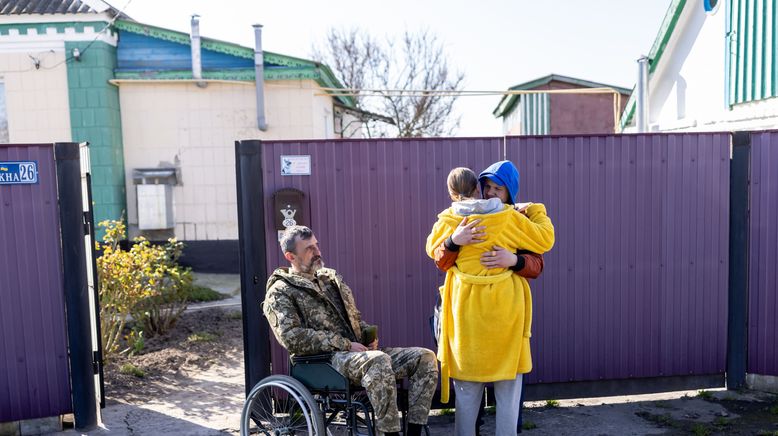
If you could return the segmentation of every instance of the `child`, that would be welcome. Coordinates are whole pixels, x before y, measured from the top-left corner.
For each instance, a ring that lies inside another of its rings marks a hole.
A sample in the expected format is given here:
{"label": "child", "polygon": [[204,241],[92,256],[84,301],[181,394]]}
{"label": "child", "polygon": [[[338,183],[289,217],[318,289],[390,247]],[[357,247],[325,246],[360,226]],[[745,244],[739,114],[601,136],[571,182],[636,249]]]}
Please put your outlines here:
{"label": "child", "polygon": [[465,216],[469,216],[475,214],[489,214],[501,211],[505,208],[503,204],[499,198],[483,199],[476,198],[478,194],[478,179],[474,172],[468,168],[459,167],[451,170],[447,178],[447,184],[450,197],[452,200],[452,210],[456,215]]}

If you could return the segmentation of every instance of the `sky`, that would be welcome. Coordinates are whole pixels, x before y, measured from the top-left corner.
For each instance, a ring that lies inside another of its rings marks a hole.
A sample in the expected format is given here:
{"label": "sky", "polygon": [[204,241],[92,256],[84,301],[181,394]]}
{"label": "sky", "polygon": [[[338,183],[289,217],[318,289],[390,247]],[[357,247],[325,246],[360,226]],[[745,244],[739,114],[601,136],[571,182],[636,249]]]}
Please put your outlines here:
{"label": "sky", "polygon": [[[649,52],[671,0],[470,0],[395,0],[391,1],[347,0],[316,1],[310,0],[128,0],[107,0],[139,22],[190,33],[190,15],[199,13],[201,36],[254,47],[253,23],[263,24],[263,50],[310,59],[313,45],[323,40],[328,29],[360,27],[379,37],[399,35],[406,31],[430,30],[444,43],[451,67],[465,74],[464,90],[500,90],[553,73],[632,89],[637,75],[637,58]],[[502,136],[501,123],[491,113],[500,100],[499,96],[459,98],[455,110],[462,120],[455,136]]]}

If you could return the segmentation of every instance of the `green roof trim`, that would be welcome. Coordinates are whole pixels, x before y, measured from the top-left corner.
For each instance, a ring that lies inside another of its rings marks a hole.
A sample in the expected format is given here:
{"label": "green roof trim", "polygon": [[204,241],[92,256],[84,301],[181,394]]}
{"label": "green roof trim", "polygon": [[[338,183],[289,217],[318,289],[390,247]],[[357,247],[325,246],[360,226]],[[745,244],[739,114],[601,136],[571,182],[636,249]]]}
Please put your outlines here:
{"label": "green roof trim", "polygon": [[105,21],[92,21],[88,22],[68,22],[46,23],[24,23],[0,24],[0,35],[9,35],[9,30],[14,29],[18,30],[20,35],[29,35],[29,29],[35,29],[38,35],[46,34],[48,28],[55,28],[58,34],[63,34],[67,28],[71,28],[75,29],[76,33],[84,33],[85,27],[92,27],[95,32],[100,32],[109,23]]}
{"label": "green roof trim", "polygon": [[[287,80],[310,79],[314,80],[321,86],[325,88],[344,88],[334,75],[329,67],[317,62],[271,52],[263,51],[264,62],[292,69],[292,71],[277,70],[269,68],[265,69],[265,80]],[[115,28],[124,31],[145,35],[160,39],[185,45],[190,45],[190,35],[186,33],[126,20],[117,20],[114,24]],[[201,48],[242,58],[254,59],[254,49],[229,42],[203,37],[201,41]],[[156,77],[151,77],[152,72],[143,72],[137,79],[187,80],[192,78],[190,72],[187,78],[182,72],[156,72]],[[220,76],[209,77],[214,78],[230,77],[231,74],[235,74],[235,70],[223,70],[216,72],[210,72],[203,71],[203,78],[209,79],[208,74]],[[356,103],[352,97],[348,96],[333,97],[348,106],[355,107]],[[254,80],[253,70],[250,79],[242,73],[234,78],[228,78],[224,80]],[[126,74],[139,74],[137,73],[117,73],[117,78],[130,78],[120,76]],[[170,78],[162,77],[168,73],[172,74]],[[305,75],[300,71],[306,70]]]}
{"label": "green roof trim", "polygon": [[[173,81],[178,80],[194,80],[191,70],[169,70],[165,71],[116,71],[115,78],[121,80],[169,80]],[[226,80],[252,82],[253,84],[255,77],[255,73],[254,69],[237,69],[233,70],[203,71],[202,78],[208,80]]]}
{"label": "green roof trim", "polygon": [[[580,79],[555,74],[551,74],[537,79],[510,87],[509,91],[526,90],[530,90],[547,84],[553,81],[557,81],[576,85],[587,88],[611,88],[623,94],[628,94],[632,91],[627,88],[620,87],[607,84]],[[497,106],[493,111],[494,117],[500,117],[504,116],[510,112],[518,101],[519,95],[503,95]]]}
{"label": "green roof trim", "polygon": [[[669,6],[654,42],[649,53],[649,75],[655,71],[671,37],[676,28],[678,22],[686,4],[686,0],[673,0]],[[630,97],[621,116],[620,125],[622,132],[626,126],[631,122],[635,112],[635,97],[634,92]]]}

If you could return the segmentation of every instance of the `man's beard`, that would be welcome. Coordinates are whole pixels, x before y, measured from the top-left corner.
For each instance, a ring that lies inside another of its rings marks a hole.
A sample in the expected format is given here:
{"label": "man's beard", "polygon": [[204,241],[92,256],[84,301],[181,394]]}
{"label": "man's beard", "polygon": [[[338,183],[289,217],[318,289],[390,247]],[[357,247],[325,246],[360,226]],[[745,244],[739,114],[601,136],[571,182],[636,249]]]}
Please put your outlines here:
{"label": "man's beard", "polygon": [[323,259],[319,256],[318,256],[311,259],[311,262],[307,265],[301,265],[301,272],[308,274],[314,274],[320,269],[324,267],[324,263]]}

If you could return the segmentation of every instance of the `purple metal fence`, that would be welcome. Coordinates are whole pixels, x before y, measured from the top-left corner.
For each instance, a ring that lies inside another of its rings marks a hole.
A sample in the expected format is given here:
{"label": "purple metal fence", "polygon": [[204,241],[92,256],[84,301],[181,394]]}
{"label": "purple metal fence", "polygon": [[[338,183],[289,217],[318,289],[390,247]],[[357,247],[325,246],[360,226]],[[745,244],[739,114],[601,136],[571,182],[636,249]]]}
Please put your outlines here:
{"label": "purple metal fence", "polygon": [[[531,283],[535,300],[533,339],[534,371],[527,381],[541,383],[681,375],[721,374],[725,366],[727,286],[729,134],[575,136],[468,139],[271,142],[263,143],[265,200],[272,211],[272,191],[287,187],[302,189],[311,199],[311,225],[320,241],[326,263],[340,271],[354,290],[365,319],[380,325],[382,345],[432,345],[428,321],[437,288],[444,279],[424,253],[424,241],[439,212],[450,205],[444,182],[450,168],[467,165],[477,171],[506,156],[518,165],[522,174],[520,198],[545,203],[556,226],[557,245],[547,257],[544,276]],[[280,176],[280,155],[311,155],[311,176]],[[273,372],[285,372],[287,356],[276,343],[273,350]],[[268,271],[285,263],[276,244],[268,244]],[[265,222],[269,241],[276,234],[272,222]]]}
{"label": "purple metal fence", "polygon": [[778,132],[752,133],[751,168],[750,252],[749,293],[748,351],[747,372],[755,374],[778,376],[778,287]]}
{"label": "purple metal fence", "polygon": [[57,199],[57,181],[52,144],[39,145],[0,145],[0,161],[37,161],[40,181],[32,185],[0,185],[0,280],[0,387],[0,422],[60,415],[72,411],[68,368],[59,213]]}
{"label": "purple metal fence", "polygon": [[557,382],[679,375],[723,374],[726,362],[726,345],[729,179],[729,134],[654,134],[576,137],[509,137],[506,156],[518,165],[522,176],[521,199],[544,202],[555,225],[557,246],[547,255],[544,275],[532,285],[535,310],[533,340],[534,369],[527,382]]}

